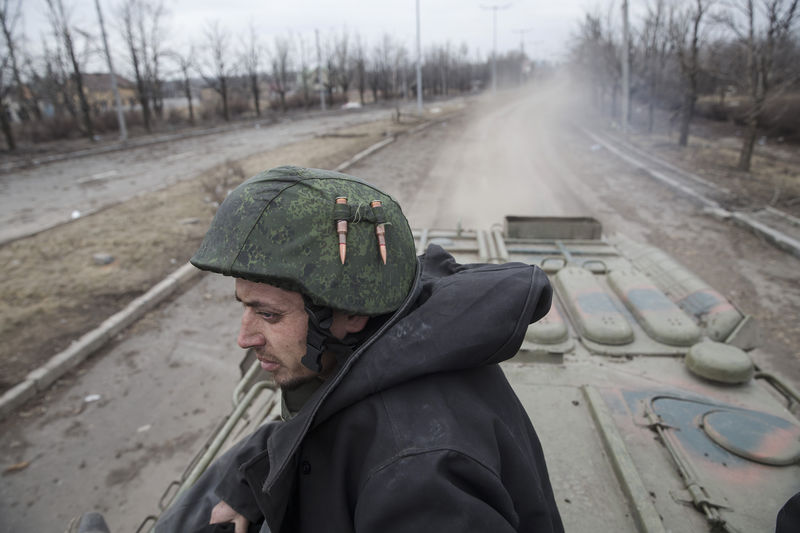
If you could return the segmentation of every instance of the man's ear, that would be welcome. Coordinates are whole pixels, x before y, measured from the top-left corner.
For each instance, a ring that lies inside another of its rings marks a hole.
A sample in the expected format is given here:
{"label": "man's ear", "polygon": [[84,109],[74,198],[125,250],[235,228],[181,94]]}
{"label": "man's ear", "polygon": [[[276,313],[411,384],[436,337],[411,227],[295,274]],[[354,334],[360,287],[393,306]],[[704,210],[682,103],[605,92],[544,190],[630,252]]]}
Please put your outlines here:
{"label": "man's ear", "polygon": [[365,327],[369,319],[369,316],[356,315],[334,310],[333,315],[333,319],[330,330],[334,337],[341,339],[345,337],[348,334],[356,333],[362,331]]}
{"label": "man's ear", "polygon": [[347,315],[345,324],[347,333],[356,333],[362,331],[365,327],[369,319],[369,316],[357,315]]}

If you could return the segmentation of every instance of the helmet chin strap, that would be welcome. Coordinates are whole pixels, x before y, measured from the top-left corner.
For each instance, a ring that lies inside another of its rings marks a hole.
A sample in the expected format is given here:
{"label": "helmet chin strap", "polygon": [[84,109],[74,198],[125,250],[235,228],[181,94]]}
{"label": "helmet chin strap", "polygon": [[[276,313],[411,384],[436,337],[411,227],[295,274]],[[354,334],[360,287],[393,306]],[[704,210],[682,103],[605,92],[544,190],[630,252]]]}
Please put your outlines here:
{"label": "helmet chin strap", "polygon": [[330,330],[333,319],[333,312],[331,308],[314,305],[307,301],[304,306],[308,315],[307,350],[301,360],[302,364],[311,370],[318,373],[323,371],[322,354],[326,351],[332,352],[339,362],[351,354],[355,345],[358,341],[358,337],[350,335],[340,340],[333,335]]}
{"label": "helmet chin strap", "polygon": [[332,309],[325,307],[315,306],[306,302],[305,309],[309,317],[308,323],[307,342],[307,349],[306,354],[302,357],[301,362],[306,367],[315,372],[322,372],[322,355],[326,349],[329,340],[334,338],[329,329],[332,323],[333,317]]}

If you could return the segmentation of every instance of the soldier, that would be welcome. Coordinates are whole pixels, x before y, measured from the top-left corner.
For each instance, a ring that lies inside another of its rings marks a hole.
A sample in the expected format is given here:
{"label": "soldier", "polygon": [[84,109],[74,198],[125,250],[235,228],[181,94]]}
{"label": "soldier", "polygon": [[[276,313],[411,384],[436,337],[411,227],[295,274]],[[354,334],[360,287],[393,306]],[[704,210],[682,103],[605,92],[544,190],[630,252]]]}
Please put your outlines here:
{"label": "soldier", "polygon": [[201,269],[235,277],[235,296],[244,306],[238,345],[255,350],[263,369],[271,373],[283,394],[283,421],[266,424],[221,457],[160,519],[156,531],[296,531],[529,531],[563,531],[537,434],[497,363],[515,355],[529,324],[548,313],[552,288],[539,268],[519,263],[499,265],[461,265],[435,244],[417,258],[412,232],[399,206],[391,197],[357,178],[323,170],[281,167],[254,176],[235,189],[222,204],[192,263]]}

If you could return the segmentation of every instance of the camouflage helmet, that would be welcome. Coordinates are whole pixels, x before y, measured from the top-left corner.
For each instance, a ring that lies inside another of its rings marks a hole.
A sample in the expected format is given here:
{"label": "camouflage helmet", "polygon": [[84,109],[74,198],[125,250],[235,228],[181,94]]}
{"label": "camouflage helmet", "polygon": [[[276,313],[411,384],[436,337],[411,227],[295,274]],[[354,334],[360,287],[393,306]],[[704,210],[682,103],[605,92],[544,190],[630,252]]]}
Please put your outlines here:
{"label": "camouflage helmet", "polygon": [[[358,178],[332,171],[283,166],[253,176],[231,192],[220,207],[199,249],[189,261],[201,269],[258,282],[262,282],[299,292],[309,298],[313,304],[368,316],[380,315],[396,310],[410,291],[415,275],[417,260],[412,233],[399,205],[388,195]],[[342,219],[347,221],[345,261],[341,260],[337,225]],[[377,232],[381,226],[385,233],[386,264],[382,259]]]}

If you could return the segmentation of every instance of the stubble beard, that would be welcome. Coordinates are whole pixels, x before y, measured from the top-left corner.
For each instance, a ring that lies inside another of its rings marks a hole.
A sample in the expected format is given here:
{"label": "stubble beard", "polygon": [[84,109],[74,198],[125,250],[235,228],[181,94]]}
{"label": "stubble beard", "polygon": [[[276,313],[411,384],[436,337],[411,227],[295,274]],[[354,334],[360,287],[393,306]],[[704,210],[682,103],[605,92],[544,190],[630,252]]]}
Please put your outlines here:
{"label": "stubble beard", "polygon": [[297,389],[306,384],[315,380],[319,379],[319,374],[312,374],[314,375],[301,376],[297,376],[288,378],[285,382],[278,384],[280,389],[283,391],[292,391]]}
{"label": "stubble beard", "polygon": [[320,373],[312,371],[303,365],[302,368],[309,371],[309,373],[300,375],[290,376],[282,383],[278,383],[279,388],[283,391],[293,391],[308,383],[312,382],[316,380],[322,382],[329,378],[337,369],[339,365],[335,358],[327,351],[323,356],[323,369]]}
{"label": "stubble beard", "polygon": [[[270,371],[273,380],[280,389],[286,391],[292,391],[309,382],[317,378],[320,374],[314,373],[299,375],[292,375],[287,365],[280,359],[272,356],[268,356],[263,349],[257,349],[256,354],[257,358],[276,362],[280,366],[274,371]],[[288,374],[282,380],[280,374]],[[303,370],[306,367],[302,366]]]}

